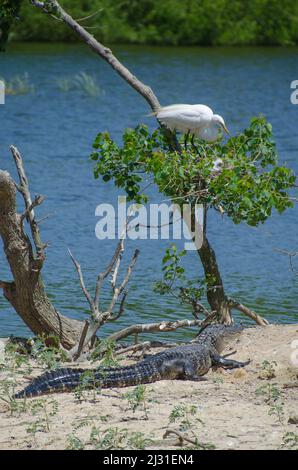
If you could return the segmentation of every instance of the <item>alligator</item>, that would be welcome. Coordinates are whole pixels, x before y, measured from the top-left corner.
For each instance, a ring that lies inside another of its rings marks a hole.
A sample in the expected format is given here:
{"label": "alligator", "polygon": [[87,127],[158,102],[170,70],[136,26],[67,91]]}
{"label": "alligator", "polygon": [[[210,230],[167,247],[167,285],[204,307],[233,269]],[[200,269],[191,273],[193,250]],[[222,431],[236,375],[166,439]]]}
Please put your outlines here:
{"label": "alligator", "polygon": [[28,386],[15,394],[15,398],[32,397],[53,392],[64,392],[74,390],[83,383],[88,388],[98,388],[123,387],[154,382],[167,379],[176,379],[196,381],[205,380],[202,376],[206,374],[211,367],[237,368],[246,366],[250,361],[242,362],[232,360],[220,355],[229,341],[242,332],[243,327],[234,325],[226,326],[218,324],[208,326],[201,330],[195,340],[189,343],[171,348],[147,357],[136,364],[122,367],[100,368],[91,370],[85,369],[63,368],[46,372],[32,381]]}

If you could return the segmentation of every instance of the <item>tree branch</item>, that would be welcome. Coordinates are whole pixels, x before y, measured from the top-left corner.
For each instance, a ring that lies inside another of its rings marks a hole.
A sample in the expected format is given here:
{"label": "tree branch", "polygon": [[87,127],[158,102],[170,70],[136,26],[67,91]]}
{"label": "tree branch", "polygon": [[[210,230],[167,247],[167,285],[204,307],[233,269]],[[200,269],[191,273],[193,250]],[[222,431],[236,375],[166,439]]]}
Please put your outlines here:
{"label": "tree branch", "polygon": [[28,179],[25,172],[22,158],[20,153],[16,147],[10,146],[11,153],[14,159],[17,170],[19,177],[20,184],[17,188],[21,193],[23,197],[25,204],[25,213],[21,217],[21,221],[26,216],[29,222],[36,251],[37,272],[41,269],[45,258],[45,254],[44,249],[46,245],[43,244],[41,240],[38,224],[36,223],[34,211],[34,207],[43,202],[43,196],[38,196],[33,202],[30,193]]}
{"label": "tree branch", "polygon": [[117,341],[131,335],[152,332],[150,331],[163,332],[174,331],[179,328],[198,326],[202,326],[202,322],[198,320],[178,320],[172,322],[168,321],[164,321],[155,323],[145,324],[138,324],[130,326],[113,334],[106,338],[108,342],[109,341]]}
{"label": "tree branch", "polygon": [[[124,239],[121,239],[117,246],[111,261],[106,270],[101,273],[97,278],[94,301],[86,287],[80,265],[73,256],[70,250],[68,250],[72,260],[78,273],[81,288],[89,304],[91,311],[91,322],[84,326],[79,343],[70,352],[70,356],[77,360],[83,350],[84,346],[88,344],[95,335],[99,328],[105,323],[110,321],[114,321],[120,317],[124,311],[124,305],[127,293],[125,291],[122,297],[118,313],[117,314],[113,314],[114,307],[119,297],[126,287],[139,254],[139,250],[135,250],[134,254],[127,269],[125,277],[119,287],[116,286],[116,283],[120,265],[120,261],[124,250]],[[100,310],[99,305],[101,285],[104,279],[111,273],[114,266],[115,268],[112,277],[112,298],[108,307],[107,310]]]}
{"label": "tree branch", "polygon": [[[117,288],[115,285],[116,279],[118,274],[118,270],[120,265],[121,256],[121,252],[120,254],[116,264],[116,267],[113,276],[112,280],[113,296],[111,302],[109,306],[108,311],[112,314],[115,304],[118,298],[122,293],[126,286],[128,282],[132,272],[132,270],[137,260],[137,258],[140,252],[138,249],[136,249],[129,265],[124,279],[121,285]],[[123,312],[123,306],[120,306],[120,308],[119,313],[122,309]],[[120,314],[116,315],[119,319]]]}
{"label": "tree branch", "polygon": [[35,207],[41,204],[44,200],[45,199],[44,196],[40,195],[37,195],[29,207],[24,212],[21,216],[21,221],[22,221],[26,218],[28,218],[29,221],[29,214],[33,211],[34,207]]}
{"label": "tree branch", "polygon": [[[62,19],[64,23],[72,29],[91,49],[108,63],[126,82],[140,94],[143,96],[150,106],[153,111],[155,111],[161,107],[157,98],[150,87],[146,85],[135,76],[114,56],[111,50],[100,43],[83,27],[64,10],[56,0],[52,0],[51,4],[55,10],[55,14]],[[31,3],[36,7],[40,8],[47,14],[53,13],[47,9],[47,3],[38,1],[31,0]]]}
{"label": "tree branch", "polygon": [[84,280],[82,273],[80,264],[79,264],[73,256],[70,250],[68,249],[69,254],[73,262],[78,273],[80,284],[82,290],[88,302],[94,318],[95,320],[96,313],[96,309],[93,301],[85,285]]}
{"label": "tree branch", "polygon": [[236,300],[229,298],[228,300],[229,306],[231,309],[235,309],[243,313],[247,316],[254,320],[257,324],[261,326],[265,326],[269,324],[269,322],[264,318],[257,314],[253,311]]}
{"label": "tree branch", "polygon": [[291,271],[297,276],[298,276],[298,270],[295,268],[293,260],[297,255],[298,257],[298,252],[291,252],[287,250],[277,249],[275,250],[283,254],[286,254],[289,258],[289,262]]}
{"label": "tree branch", "polygon": [[176,430],[172,429],[167,429],[164,434],[162,439],[166,439],[169,435],[174,434],[179,440],[179,445],[182,446],[183,446],[184,442],[186,442],[196,446],[198,445],[198,441],[190,438],[186,435]]}
{"label": "tree branch", "polygon": [[[142,353],[146,350],[153,348],[171,348],[176,347],[179,345],[177,343],[173,343],[160,341],[145,341],[145,342],[133,344],[126,347],[121,348],[117,349],[114,353],[115,357],[117,355],[127,354],[129,352],[136,353],[134,352],[141,351]],[[101,352],[103,353],[106,351],[104,350]]]}
{"label": "tree branch", "polygon": [[35,0],[30,0],[33,5],[41,9],[44,9],[45,7],[45,2],[43,2]]}
{"label": "tree branch", "polygon": [[99,301],[102,284],[104,280],[111,272],[115,264],[121,253],[124,249],[123,242],[124,244],[123,239],[121,239],[118,244],[115,251],[111,261],[106,270],[98,275],[96,286],[94,301],[95,306],[99,309]]}

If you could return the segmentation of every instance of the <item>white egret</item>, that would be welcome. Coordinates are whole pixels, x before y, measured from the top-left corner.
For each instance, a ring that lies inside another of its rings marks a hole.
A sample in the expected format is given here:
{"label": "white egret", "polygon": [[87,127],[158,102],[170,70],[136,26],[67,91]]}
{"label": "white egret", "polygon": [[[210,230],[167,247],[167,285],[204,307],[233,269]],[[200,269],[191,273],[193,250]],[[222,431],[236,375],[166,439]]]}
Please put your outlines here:
{"label": "white egret", "polygon": [[214,113],[208,106],[200,104],[191,105],[187,104],[175,104],[170,106],[160,107],[154,114],[158,120],[171,130],[185,134],[185,146],[186,146],[189,135],[193,135],[191,140],[192,144],[195,136],[207,142],[212,142],[217,140],[220,127],[229,135],[229,132],[222,117]]}

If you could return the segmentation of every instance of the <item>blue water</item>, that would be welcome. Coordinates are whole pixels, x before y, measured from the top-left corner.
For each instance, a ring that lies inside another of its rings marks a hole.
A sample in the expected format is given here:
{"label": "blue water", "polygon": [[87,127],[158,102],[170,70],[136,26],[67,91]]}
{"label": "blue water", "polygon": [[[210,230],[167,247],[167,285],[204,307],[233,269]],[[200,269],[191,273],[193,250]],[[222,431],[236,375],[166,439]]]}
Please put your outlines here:
{"label": "blue water", "polygon": [[[76,318],[83,319],[88,307],[78,285],[77,276],[67,251],[68,246],[81,263],[87,286],[93,289],[97,273],[104,268],[115,247],[116,241],[99,241],[94,234],[96,221],[95,208],[101,202],[115,202],[119,192],[111,183],[105,184],[93,178],[92,163],[88,159],[93,139],[99,131],[107,130],[118,140],[125,127],[133,127],[142,122],[154,128],[154,120],[146,116],[149,110],[145,101],[102,61],[93,54],[83,45],[11,45],[8,52],[0,56],[0,77],[8,79],[26,72],[35,89],[34,93],[7,97],[5,106],[0,106],[0,167],[16,174],[9,150],[10,143],[16,145],[23,155],[33,194],[40,193],[46,196],[46,201],[38,210],[38,217],[49,216],[41,225],[43,240],[50,243],[43,272],[48,292],[58,311]],[[272,124],[281,162],[298,171],[298,107],[290,103],[290,82],[298,78],[297,65],[298,49],[260,48],[213,49],[205,48],[157,48],[125,46],[113,48],[120,59],[141,79],[155,90],[162,104],[179,102],[208,104],[217,113],[223,115],[232,134],[244,129],[252,116],[264,114]],[[298,322],[298,279],[290,272],[287,258],[274,249],[297,250],[298,207],[280,216],[276,215],[264,225],[255,229],[244,225],[234,226],[230,221],[215,214],[209,214],[209,238],[217,253],[227,292],[257,311],[273,322]],[[125,314],[117,324],[108,324],[102,329],[105,333],[132,323],[191,317],[190,311],[171,298],[159,296],[152,291],[153,282],[160,278],[161,258],[169,242],[162,240],[127,242],[126,260],[137,246],[142,251],[131,281]],[[80,70],[96,77],[101,90],[100,96],[92,97],[79,90],[59,91],[56,79],[75,76]],[[0,296],[0,337],[11,334],[26,335],[31,334],[5,299]],[[193,278],[202,272],[196,253],[190,252],[185,261]],[[0,279],[10,279],[10,274],[1,248],[0,257]],[[151,193],[155,201],[162,199],[153,188]],[[104,298],[109,299],[109,287],[105,286]]]}

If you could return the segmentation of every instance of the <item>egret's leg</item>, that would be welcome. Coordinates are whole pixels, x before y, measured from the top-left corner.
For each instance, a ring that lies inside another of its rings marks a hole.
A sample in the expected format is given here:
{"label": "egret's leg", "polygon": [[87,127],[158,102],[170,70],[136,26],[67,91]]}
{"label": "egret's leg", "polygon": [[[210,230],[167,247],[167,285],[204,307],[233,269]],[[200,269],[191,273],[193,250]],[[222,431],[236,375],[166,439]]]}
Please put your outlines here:
{"label": "egret's leg", "polygon": [[185,150],[187,150],[187,144],[190,133],[190,130],[187,130],[189,131],[185,134],[184,143]]}
{"label": "egret's leg", "polygon": [[191,143],[192,147],[195,149],[199,156],[200,156],[198,149],[195,144],[194,141],[195,136],[196,135],[192,134]]}

